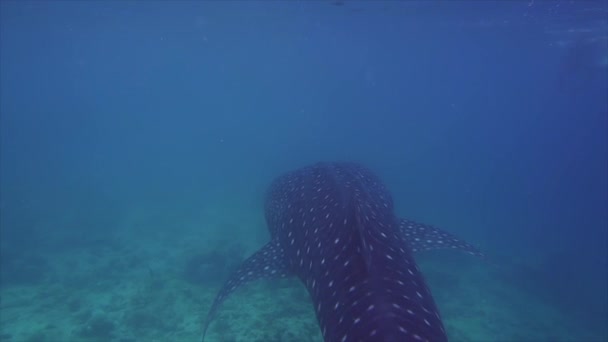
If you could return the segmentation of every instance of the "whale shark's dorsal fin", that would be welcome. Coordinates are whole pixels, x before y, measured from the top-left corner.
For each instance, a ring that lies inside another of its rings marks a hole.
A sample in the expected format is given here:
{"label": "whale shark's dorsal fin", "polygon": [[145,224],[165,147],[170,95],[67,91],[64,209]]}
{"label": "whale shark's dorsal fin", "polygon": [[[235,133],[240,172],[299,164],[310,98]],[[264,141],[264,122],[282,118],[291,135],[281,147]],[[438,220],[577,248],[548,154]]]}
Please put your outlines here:
{"label": "whale shark's dorsal fin", "polygon": [[246,260],[243,263],[230,277],[223,286],[215,298],[210,310],[204,323],[202,341],[204,341],[207,329],[214,317],[219,307],[230,294],[239,288],[253,281],[263,278],[270,278],[285,277],[291,275],[284,255],[284,251],[277,239],[273,239],[263,247]]}
{"label": "whale shark's dorsal fin", "polygon": [[447,249],[454,249],[466,252],[475,256],[485,259],[485,255],[476,247],[458,238],[452,234],[430,225],[420,223],[405,219],[401,219],[399,223],[400,229],[405,236],[410,248],[414,252],[418,252],[430,250]]}

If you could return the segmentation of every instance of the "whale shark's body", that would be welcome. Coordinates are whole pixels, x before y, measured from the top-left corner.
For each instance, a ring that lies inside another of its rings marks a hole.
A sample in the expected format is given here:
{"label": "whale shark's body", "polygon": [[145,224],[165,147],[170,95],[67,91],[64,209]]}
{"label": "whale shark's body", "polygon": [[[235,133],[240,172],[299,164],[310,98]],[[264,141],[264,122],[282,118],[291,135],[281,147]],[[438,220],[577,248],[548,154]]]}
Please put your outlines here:
{"label": "whale shark's body", "polygon": [[289,173],[275,180],[267,195],[265,209],[271,241],[245,261],[219,292],[204,324],[203,338],[218,307],[228,295],[242,285],[263,277],[297,276],[304,284],[309,292],[324,340],[333,342],[362,341],[448,341],[437,307],[412,255],[416,251],[439,248],[454,248],[463,249],[473,254],[481,255],[475,248],[436,228],[397,218],[394,213],[391,195],[379,179],[366,168],[354,163],[319,163]]}

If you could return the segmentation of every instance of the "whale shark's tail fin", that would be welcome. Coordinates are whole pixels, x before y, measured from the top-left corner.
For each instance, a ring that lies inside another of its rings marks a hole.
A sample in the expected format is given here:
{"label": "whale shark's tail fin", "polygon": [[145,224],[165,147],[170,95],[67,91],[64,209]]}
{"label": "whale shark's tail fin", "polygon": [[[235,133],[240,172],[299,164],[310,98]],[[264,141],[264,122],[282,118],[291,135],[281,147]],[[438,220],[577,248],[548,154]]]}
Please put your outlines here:
{"label": "whale shark's tail fin", "polygon": [[230,294],[239,288],[257,279],[283,277],[290,275],[283,249],[277,240],[271,241],[250,257],[234,272],[218,293],[204,322],[203,327],[202,341],[204,341],[207,330],[219,307]]}

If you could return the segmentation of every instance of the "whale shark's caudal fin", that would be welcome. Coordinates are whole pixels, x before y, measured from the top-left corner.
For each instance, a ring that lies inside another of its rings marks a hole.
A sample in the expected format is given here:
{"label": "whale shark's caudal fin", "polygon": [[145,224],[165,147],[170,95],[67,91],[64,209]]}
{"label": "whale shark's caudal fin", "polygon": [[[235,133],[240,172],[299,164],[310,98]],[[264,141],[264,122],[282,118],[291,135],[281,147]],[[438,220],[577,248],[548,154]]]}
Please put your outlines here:
{"label": "whale shark's caudal fin", "polygon": [[401,219],[399,223],[401,232],[405,235],[410,247],[413,252],[418,252],[430,250],[445,249],[454,249],[466,252],[475,256],[485,259],[485,255],[478,249],[472,245],[464,241],[449,233],[432,226],[404,219]]}
{"label": "whale shark's caudal fin", "polygon": [[270,278],[285,277],[291,274],[289,271],[284,252],[277,239],[271,241],[250,257],[233,273],[223,286],[214,301],[204,323],[202,341],[204,341],[207,329],[210,323],[214,318],[218,308],[229,295],[236,290],[244,285],[261,278]]}

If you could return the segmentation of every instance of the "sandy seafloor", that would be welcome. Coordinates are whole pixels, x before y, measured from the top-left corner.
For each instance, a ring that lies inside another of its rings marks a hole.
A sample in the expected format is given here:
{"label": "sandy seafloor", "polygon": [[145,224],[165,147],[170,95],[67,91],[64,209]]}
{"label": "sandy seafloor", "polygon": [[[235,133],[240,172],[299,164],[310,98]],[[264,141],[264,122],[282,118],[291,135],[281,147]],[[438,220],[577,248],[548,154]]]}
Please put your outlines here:
{"label": "sandy seafloor", "polygon": [[[218,208],[208,208],[198,217],[185,220],[169,215],[161,219],[145,210],[132,210],[118,228],[98,239],[80,238],[91,243],[44,253],[30,252],[32,259],[44,258],[44,277],[35,283],[13,283],[5,281],[1,287],[0,340],[5,342],[80,341],[150,342],[157,341],[200,341],[201,324],[221,283],[220,279],[203,279],[199,282],[188,281],[184,274],[188,261],[196,254],[211,250],[237,260],[252,253],[269,238],[263,234],[263,214],[253,211]],[[606,339],[606,330],[582,323],[582,313],[560,307],[522,282],[509,277],[519,266],[516,260],[490,264],[471,256],[452,251],[428,252],[416,257],[428,281],[440,310],[451,341],[601,341]],[[311,303],[303,286],[294,280],[259,281],[238,291],[227,300],[209,329],[207,341],[322,341]],[[49,234],[49,240],[58,239]]]}

